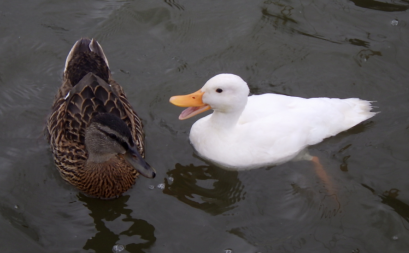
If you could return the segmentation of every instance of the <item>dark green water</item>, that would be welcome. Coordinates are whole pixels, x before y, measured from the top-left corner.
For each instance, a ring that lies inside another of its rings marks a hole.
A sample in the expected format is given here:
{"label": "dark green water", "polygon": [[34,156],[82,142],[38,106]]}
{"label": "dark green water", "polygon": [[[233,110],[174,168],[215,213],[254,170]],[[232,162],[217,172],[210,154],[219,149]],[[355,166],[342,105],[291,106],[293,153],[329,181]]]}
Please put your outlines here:
{"label": "dark green water", "polygon": [[[180,1],[176,0],[122,1],[38,1],[1,1],[0,9],[0,251],[5,252],[111,252],[115,245],[125,245],[125,252],[230,252],[238,253],[275,252],[360,252],[409,252],[409,4],[408,0],[378,1],[367,0],[265,1]],[[381,114],[349,130],[310,148],[310,152],[319,157],[334,183],[336,198],[329,196],[309,162],[290,162],[279,166],[243,172],[224,171],[198,158],[188,140],[189,128],[198,117],[184,121],[177,120],[181,109],[169,104],[169,96],[189,93],[199,89],[210,77],[223,72],[235,73],[248,82],[253,94],[278,93],[303,97],[357,97],[375,102]],[[117,200],[103,201],[86,197],[61,179],[53,163],[49,148],[41,133],[54,96],[60,84],[66,56],[74,42],[81,37],[95,37],[103,46],[116,80],[123,86],[131,103],[144,121],[147,146],[147,161],[157,169],[158,175],[154,180],[140,178],[132,189]]]}

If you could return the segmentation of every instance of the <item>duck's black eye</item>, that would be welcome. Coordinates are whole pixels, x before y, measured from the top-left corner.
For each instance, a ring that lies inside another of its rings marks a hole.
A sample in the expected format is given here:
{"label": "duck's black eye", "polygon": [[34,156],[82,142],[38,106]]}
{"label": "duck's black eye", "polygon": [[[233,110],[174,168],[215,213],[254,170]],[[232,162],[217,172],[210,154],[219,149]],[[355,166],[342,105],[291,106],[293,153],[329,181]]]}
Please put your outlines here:
{"label": "duck's black eye", "polygon": [[219,88],[215,91],[218,93],[222,93],[223,91],[223,90]]}

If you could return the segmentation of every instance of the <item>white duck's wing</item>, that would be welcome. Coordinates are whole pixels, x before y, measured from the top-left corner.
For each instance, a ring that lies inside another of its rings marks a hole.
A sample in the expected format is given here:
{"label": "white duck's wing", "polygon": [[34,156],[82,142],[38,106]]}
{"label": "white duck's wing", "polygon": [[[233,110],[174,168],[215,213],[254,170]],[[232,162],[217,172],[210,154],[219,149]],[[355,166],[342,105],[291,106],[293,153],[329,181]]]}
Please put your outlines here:
{"label": "white duck's wing", "polygon": [[[292,139],[297,139],[302,135],[306,145],[312,145],[320,142],[327,137],[333,136],[354,126],[376,114],[377,113],[371,112],[372,107],[370,102],[354,98],[347,99],[327,98],[315,98],[307,99],[274,94],[266,94],[262,95],[254,96],[249,97],[247,105],[239,121],[239,124],[249,124],[258,131],[273,131]],[[265,136],[270,135],[265,132]]]}
{"label": "white duck's wing", "polygon": [[324,139],[349,129],[365,120],[366,120],[372,117],[377,113],[371,111],[372,107],[371,102],[355,98],[342,99],[334,98],[312,98],[308,99],[299,100],[298,105],[292,110],[298,115],[303,114],[307,116],[303,122],[299,122],[300,126],[304,126],[309,125],[310,130],[309,132],[308,145],[313,145],[319,143]]}

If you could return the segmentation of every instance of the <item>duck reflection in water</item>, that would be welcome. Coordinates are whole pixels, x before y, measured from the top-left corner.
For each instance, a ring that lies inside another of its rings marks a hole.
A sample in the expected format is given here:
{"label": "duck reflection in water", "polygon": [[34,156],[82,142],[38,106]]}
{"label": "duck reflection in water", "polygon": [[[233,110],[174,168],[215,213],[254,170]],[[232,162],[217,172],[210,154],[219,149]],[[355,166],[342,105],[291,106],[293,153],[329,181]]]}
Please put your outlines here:
{"label": "duck reflection in water", "polygon": [[230,171],[222,170],[214,166],[205,165],[201,166],[176,164],[174,169],[166,173],[169,178],[173,178],[172,182],[166,179],[165,180],[165,186],[164,193],[175,197],[179,200],[193,207],[204,211],[213,215],[218,215],[235,208],[235,204],[243,199],[245,194],[244,187],[241,181],[239,180],[237,171]]}
{"label": "duck reflection in water", "polygon": [[[96,252],[111,252],[114,245],[124,245],[126,250],[129,252],[143,252],[143,249],[148,249],[155,243],[156,239],[154,232],[155,230],[154,226],[144,220],[131,217],[132,210],[127,208],[127,202],[130,196],[129,195],[120,197],[117,199],[106,201],[102,201],[79,193],[78,198],[90,211],[90,215],[94,220],[95,227],[98,232],[93,237],[88,239],[83,248],[83,249],[88,250],[92,249]],[[116,224],[112,226],[116,230],[120,230],[121,227],[127,228],[122,231],[111,231],[109,224],[115,222]],[[135,237],[139,237],[138,242],[135,242]],[[122,226],[118,225],[122,223]],[[132,243],[127,242],[132,241]]]}

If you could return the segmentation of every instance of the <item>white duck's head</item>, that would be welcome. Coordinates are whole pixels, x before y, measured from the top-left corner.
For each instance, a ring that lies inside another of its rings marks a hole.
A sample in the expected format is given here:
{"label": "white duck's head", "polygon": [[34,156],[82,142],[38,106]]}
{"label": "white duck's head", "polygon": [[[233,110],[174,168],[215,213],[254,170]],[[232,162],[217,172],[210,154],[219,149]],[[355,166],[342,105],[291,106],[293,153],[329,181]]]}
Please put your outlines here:
{"label": "white duck's head", "polygon": [[236,75],[232,74],[219,74],[208,80],[202,88],[198,91],[188,95],[174,96],[169,99],[171,103],[177,106],[184,107],[189,107],[180,114],[179,119],[182,120],[192,117],[202,112],[212,109],[219,113],[241,113],[247,102],[247,98],[249,93],[249,89],[247,83],[243,79]]}

